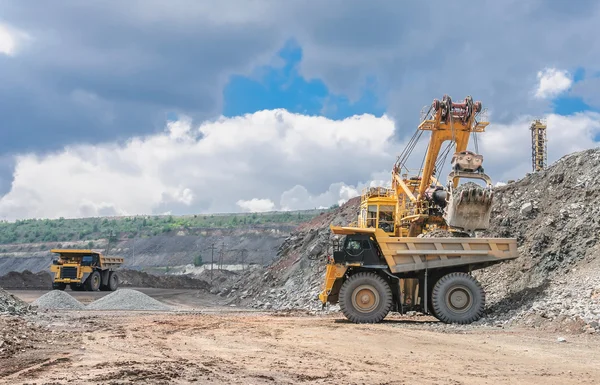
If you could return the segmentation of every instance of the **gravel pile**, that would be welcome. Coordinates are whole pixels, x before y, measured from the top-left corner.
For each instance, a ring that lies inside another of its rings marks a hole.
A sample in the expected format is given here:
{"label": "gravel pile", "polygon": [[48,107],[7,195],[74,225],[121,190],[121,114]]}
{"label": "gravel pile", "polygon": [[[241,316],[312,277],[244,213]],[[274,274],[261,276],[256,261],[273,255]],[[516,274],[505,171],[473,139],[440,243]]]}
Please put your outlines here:
{"label": "gravel pile", "polygon": [[77,310],[82,310],[86,307],[76,299],[69,294],[63,291],[59,290],[52,290],[35,300],[32,304],[42,309],[54,309]]}
{"label": "gravel pile", "polygon": [[592,333],[600,332],[600,197],[600,149],[591,149],[566,156],[544,171],[532,174],[519,181],[497,189],[493,207],[491,228],[479,236],[516,237],[519,245],[519,259],[495,266],[476,273],[487,291],[488,313],[485,322],[527,325],[542,327],[558,323],[582,322],[581,331]]}
{"label": "gravel pile", "polygon": [[7,292],[0,287],[0,314],[7,315],[23,315],[36,314],[35,307],[34,307],[25,302],[13,295]]}
{"label": "gravel pile", "polygon": [[130,289],[119,289],[87,305],[87,309],[92,310],[171,310],[170,307],[138,291]]}

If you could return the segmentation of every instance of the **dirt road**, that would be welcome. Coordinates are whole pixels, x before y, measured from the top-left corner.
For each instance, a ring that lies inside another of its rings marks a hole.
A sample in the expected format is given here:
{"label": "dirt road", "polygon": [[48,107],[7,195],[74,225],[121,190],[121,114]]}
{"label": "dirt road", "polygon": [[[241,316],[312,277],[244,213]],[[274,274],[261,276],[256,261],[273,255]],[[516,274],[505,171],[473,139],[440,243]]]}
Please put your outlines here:
{"label": "dirt road", "polygon": [[98,383],[121,384],[134,382],[156,384],[200,383],[205,384],[468,384],[600,384],[598,337],[565,335],[567,342],[557,342],[557,334],[527,330],[473,327],[443,327],[438,324],[397,318],[378,325],[358,325],[347,323],[339,316],[310,316],[299,313],[277,314],[243,312],[240,308],[237,312],[195,313],[73,312],[69,314],[46,314],[39,331],[27,330],[31,346],[0,360],[0,384],[38,383]]}

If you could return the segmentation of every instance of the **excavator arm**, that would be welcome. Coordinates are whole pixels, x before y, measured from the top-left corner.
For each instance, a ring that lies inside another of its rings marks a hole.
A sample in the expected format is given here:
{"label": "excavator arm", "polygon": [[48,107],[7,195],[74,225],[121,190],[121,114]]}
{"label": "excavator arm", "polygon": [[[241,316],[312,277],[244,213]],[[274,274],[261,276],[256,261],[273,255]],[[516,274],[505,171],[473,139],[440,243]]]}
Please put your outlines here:
{"label": "excavator arm", "polygon": [[[482,107],[481,102],[474,102],[470,96],[466,98],[464,102],[460,103],[453,103],[449,96],[445,95],[441,101],[436,99],[432,104],[432,109],[434,112],[433,119],[426,120],[422,121],[418,128],[420,130],[428,130],[432,132],[427,153],[425,159],[421,182],[419,187],[417,199],[423,198],[425,191],[431,184],[435,166],[437,160],[443,143],[447,141],[451,141],[455,142],[456,148],[456,153],[464,152],[467,148],[470,135],[474,132],[483,132],[487,122],[479,122],[475,123],[475,114],[481,111]],[[459,180],[454,180],[454,188]]]}
{"label": "excavator arm", "polygon": [[[482,132],[489,123],[476,121],[477,114],[482,111],[482,102],[474,102],[470,96],[460,103],[455,103],[445,94],[441,101],[435,99],[425,117],[418,126],[418,131],[432,131],[419,178],[405,179],[401,178],[402,161],[397,162],[393,170],[392,184],[399,196],[404,195],[415,209],[413,213],[404,216],[404,221],[412,222],[410,235],[420,234],[426,221],[436,222],[436,217],[428,215],[432,200],[438,205],[444,208],[443,220],[447,226],[468,231],[487,228],[491,209],[491,180],[484,174],[481,165],[483,157],[467,150],[470,135]],[[452,142],[456,148],[452,160],[452,169],[449,175],[446,188],[441,185],[435,177],[435,168],[445,142]],[[486,182],[485,188],[470,184],[468,188],[458,188],[459,180],[463,178],[480,179]],[[437,220],[438,225],[441,219]]]}

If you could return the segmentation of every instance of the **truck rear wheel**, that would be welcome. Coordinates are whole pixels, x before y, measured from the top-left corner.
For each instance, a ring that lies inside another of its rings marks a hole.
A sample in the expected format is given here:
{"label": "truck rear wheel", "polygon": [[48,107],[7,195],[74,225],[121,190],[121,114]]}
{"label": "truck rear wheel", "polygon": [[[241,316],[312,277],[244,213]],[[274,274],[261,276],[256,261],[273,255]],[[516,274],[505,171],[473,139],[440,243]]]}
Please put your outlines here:
{"label": "truck rear wheel", "polygon": [[377,323],[384,319],[390,310],[392,302],[392,293],[389,284],[381,277],[375,273],[367,272],[361,272],[352,276],[345,281],[340,290],[339,297],[340,308],[347,319],[355,323]]}
{"label": "truck rear wheel", "polygon": [[111,291],[113,291],[117,290],[118,286],[118,276],[116,272],[110,272],[108,285],[108,289]]}
{"label": "truck rear wheel", "polygon": [[475,321],[479,319],[483,313],[485,304],[485,294],[479,282],[469,274],[456,272],[445,275],[439,279],[435,285],[432,292],[432,298],[433,312],[438,319],[446,323],[467,324]]}
{"label": "truck rear wheel", "polygon": [[87,291],[98,291],[101,283],[101,277],[99,272],[97,271],[93,271],[87,279],[85,283],[85,287]]}

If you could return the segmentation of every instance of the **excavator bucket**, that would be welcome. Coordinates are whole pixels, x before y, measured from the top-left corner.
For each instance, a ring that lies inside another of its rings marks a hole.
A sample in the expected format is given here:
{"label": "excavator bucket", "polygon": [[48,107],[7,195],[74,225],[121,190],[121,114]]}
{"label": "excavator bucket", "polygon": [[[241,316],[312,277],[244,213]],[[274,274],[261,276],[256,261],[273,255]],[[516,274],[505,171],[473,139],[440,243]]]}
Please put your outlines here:
{"label": "excavator bucket", "polygon": [[[483,230],[488,228],[491,214],[493,193],[492,189],[491,180],[483,171],[482,162],[484,161],[482,156],[470,151],[462,151],[454,154],[451,163],[453,171],[448,175],[448,190],[447,201],[443,216],[448,226],[465,231]],[[474,179],[479,179],[484,181],[486,185],[482,187],[472,181],[459,186],[455,187],[461,178]]]}
{"label": "excavator bucket", "polygon": [[492,208],[493,192],[490,187],[483,187],[471,182],[450,190],[446,207],[444,213],[444,218],[448,226],[465,231],[483,230],[489,228],[490,217]]}

